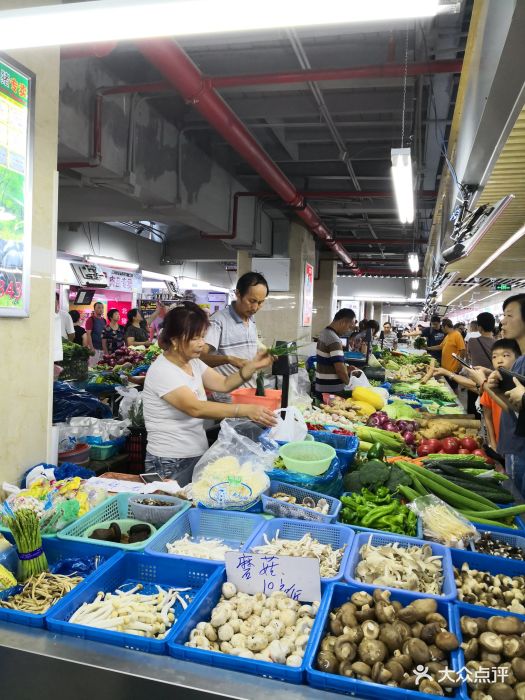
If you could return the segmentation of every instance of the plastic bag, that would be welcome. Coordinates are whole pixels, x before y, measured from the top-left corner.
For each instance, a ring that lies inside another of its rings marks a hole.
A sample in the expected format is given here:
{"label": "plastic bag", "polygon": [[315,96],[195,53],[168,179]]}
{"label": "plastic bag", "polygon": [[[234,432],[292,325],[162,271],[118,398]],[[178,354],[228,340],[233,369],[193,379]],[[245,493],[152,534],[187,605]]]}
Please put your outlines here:
{"label": "plastic bag", "polygon": [[349,384],[345,386],[345,390],[350,391],[358,387],[362,387],[371,388],[370,382],[363,371],[359,370],[355,370],[351,372]]}
{"label": "plastic bag", "polygon": [[[268,435],[270,440],[285,442],[304,441],[308,433],[306,423],[300,410],[293,406],[275,411],[278,422],[276,426],[271,429]],[[286,414],[284,420],[281,417],[282,412]]]}
{"label": "plastic bag", "polygon": [[53,423],[60,423],[69,421],[73,416],[91,416],[97,418],[112,418],[111,408],[86,392],[82,390],[78,390],[66,383],[57,381],[53,386]]}
{"label": "plastic bag", "polygon": [[[276,453],[266,452],[262,446],[236,431],[236,423],[246,424],[246,421],[238,421],[226,419],[221,422],[221,429],[217,440],[200,459],[194,469],[192,483],[192,494],[194,502],[209,508],[240,510],[246,510],[256,503],[262,494],[269,488],[270,482],[265,470],[273,463]],[[241,430],[247,426],[240,426]]]}
{"label": "plastic bag", "polygon": [[435,495],[420,496],[407,505],[418,517],[421,517],[425,538],[438,542],[450,547],[465,549],[469,543],[477,541],[480,536],[474,525],[454,509]]}
{"label": "plastic bag", "polygon": [[284,469],[274,469],[267,474],[271,480],[283,482],[298,487],[310,490],[322,494],[338,498],[341,494],[343,489],[343,478],[339,461],[336,457],[332,462],[328,470],[319,476],[314,476],[296,472],[291,472]]}
{"label": "plastic bag", "polygon": [[306,408],[310,408],[312,404],[311,389],[311,382],[307,370],[303,368],[299,368],[298,373],[290,377],[290,381],[288,403],[289,406],[294,406],[302,410]]}

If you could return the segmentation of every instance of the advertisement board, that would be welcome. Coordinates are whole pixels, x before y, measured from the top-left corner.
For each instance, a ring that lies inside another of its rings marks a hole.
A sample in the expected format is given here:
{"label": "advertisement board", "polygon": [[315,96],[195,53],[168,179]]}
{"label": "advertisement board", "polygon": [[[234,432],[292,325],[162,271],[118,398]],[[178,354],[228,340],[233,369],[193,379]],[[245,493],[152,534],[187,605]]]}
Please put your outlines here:
{"label": "advertisement board", "polygon": [[34,75],[11,59],[0,55],[0,316],[23,317],[29,316],[30,282],[32,177],[32,143],[34,100]]}
{"label": "advertisement board", "polygon": [[314,269],[314,266],[306,261],[305,266],[303,292],[303,311],[302,326],[312,326],[313,302]]}

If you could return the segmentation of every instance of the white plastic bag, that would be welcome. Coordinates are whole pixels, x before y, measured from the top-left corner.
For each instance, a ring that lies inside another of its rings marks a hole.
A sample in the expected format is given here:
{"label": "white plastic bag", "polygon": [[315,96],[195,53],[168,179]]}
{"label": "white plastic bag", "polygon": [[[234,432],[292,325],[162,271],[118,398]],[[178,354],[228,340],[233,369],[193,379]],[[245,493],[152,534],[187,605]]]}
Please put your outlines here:
{"label": "white plastic bag", "polygon": [[[294,406],[289,406],[288,408],[275,411],[278,422],[276,426],[272,428],[268,436],[271,440],[287,442],[304,441],[308,432],[306,423],[300,410]],[[284,420],[280,417],[282,413],[286,413]]]}
{"label": "white plastic bag", "polygon": [[350,376],[350,380],[348,384],[344,389],[350,391],[358,387],[362,387],[371,388],[370,382],[363,371],[359,370],[352,371]]}
{"label": "white plastic bag", "polygon": [[302,410],[310,408],[312,404],[311,389],[311,382],[307,371],[303,368],[299,368],[297,374],[291,376],[290,379],[288,406],[294,406]]}

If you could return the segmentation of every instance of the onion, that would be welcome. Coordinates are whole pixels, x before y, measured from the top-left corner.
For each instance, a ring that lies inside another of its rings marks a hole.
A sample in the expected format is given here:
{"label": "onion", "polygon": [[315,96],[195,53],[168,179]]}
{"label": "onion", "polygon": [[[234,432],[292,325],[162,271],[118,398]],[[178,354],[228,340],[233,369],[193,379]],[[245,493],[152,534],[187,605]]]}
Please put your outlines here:
{"label": "onion", "polygon": [[415,444],[415,436],[413,432],[409,430],[405,430],[407,431],[403,432],[402,436],[406,445],[411,445]]}
{"label": "onion", "polygon": [[381,427],[381,422],[380,418],[376,415],[371,415],[367,422],[367,425],[371,427],[375,427],[377,428]]}
{"label": "onion", "polygon": [[411,429],[409,427],[409,422],[405,420],[398,420],[397,422],[397,426],[400,432],[404,432]]}
{"label": "onion", "polygon": [[406,426],[405,430],[413,432],[417,431],[419,427],[419,424],[415,421],[406,421]]}
{"label": "onion", "polygon": [[386,412],[382,411],[379,411],[373,414],[373,415],[378,417],[380,422],[380,425],[383,425],[385,423],[390,421],[390,420]]}
{"label": "onion", "polygon": [[382,424],[382,429],[387,431],[394,432],[398,432],[398,428],[395,422],[390,420]]}

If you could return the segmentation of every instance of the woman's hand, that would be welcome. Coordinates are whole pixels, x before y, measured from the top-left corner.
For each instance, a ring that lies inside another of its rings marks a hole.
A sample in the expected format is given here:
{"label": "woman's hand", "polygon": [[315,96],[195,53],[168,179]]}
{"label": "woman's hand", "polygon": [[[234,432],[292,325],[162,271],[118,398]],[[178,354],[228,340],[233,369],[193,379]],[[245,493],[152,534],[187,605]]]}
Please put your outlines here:
{"label": "woman's hand", "polygon": [[487,382],[487,386],[493,391],[498,392],[500,383],[502,380],[502,378],[498,371],[492,371],[488,377]]}
{"label": "woman's hand", "polygon": [[506,396],[514,411],[518,412],[522,409],[523,403],[523,397],[525,394],[525,386],[518,381],[514,376],[513,379],[515,388],[509,391],[505,392],[505,396]]}
{"label": "woman's hand", "polygon": [[258,405],[246,405],[246,417],[267,427],[272,427],[277,424],[277,418],[273,412],[266,408]]}
{"label": "woman's hand", "polygon": [[266,352],[258,352],[254,360],[246,362],[245,366],[244,364],[243,376],[247,376],[249,372],[251,377],[258,371],[266,368],[271,366],[274,360],[272,356]]}
{"label": "woman's hand", "polygon": [[491,372],[485,368],[481,367],[476,367],[471,369],[469,368],[465,368],[470,378],[475,382],[478,387],[481,387],[487,379]]}

